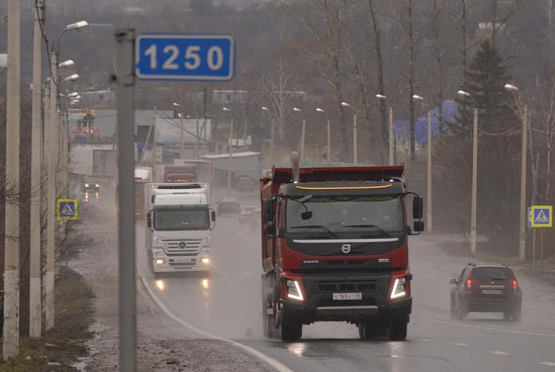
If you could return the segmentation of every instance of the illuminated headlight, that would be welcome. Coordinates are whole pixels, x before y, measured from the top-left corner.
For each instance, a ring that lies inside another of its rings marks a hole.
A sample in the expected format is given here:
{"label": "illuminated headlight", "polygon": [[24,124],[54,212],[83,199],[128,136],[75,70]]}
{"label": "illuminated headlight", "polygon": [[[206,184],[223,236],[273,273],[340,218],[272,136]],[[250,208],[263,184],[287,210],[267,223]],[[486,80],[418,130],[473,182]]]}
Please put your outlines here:
{"label": "illuminated headlight", "polygon": [[210,263],[210,259],[207,257],[205,257],[201,259],[201,262],[204,264],[208,264]]}
{"label": "illuminated headlight", "polygon": [[288,298],[294,299],[296,300],[303,301],[303,298],[301,290],[299,285],[297,281],[293,280],[287,280],[286,285],[287,283],[287,288]]}
{"label": "illuminated headlight", "polygon": [[85,187],[89,187],[89,183],[88,185],[86,182]]}
{"label": "illuminated headlight", "polygon": [[394,283],[394,285],[391,294],[391,299],[394,299],[402,297],[406,295],[406,278],[397,278]]}
{"label": "illuminated headlight", "polygon": [[163,265],[165,262],[166,261],[162,258],[157,258],[156,260],[156,264],[159,265]]}
{"label": "illuminated headlight", "polygon": [[99,187],[99,184],[96,184],[95,187]]}

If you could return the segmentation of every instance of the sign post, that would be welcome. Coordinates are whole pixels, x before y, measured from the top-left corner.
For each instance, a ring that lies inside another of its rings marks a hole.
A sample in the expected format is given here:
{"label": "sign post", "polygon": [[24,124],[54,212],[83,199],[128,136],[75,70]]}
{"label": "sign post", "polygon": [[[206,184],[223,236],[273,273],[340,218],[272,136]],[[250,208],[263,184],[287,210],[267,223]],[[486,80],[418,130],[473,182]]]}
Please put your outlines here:
{"label": "sign post", "polygon": [[[534,228],[553,228],[553,206],[538,205],[534,205],[529,208],[528,218],[529,222],[529,227]],[[543,265],[543,241],[543,229],[540,233],[540,259]],[[535,266],[535,242],[536,238],[534,229],[533,234],[533,266]]]}

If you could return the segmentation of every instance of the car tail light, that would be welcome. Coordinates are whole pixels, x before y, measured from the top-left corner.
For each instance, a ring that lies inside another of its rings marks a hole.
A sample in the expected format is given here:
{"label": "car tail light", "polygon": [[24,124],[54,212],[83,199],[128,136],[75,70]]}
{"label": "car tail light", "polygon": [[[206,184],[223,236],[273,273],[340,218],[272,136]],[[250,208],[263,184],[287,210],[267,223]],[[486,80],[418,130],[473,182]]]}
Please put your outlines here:
{"label": "car tail light", "polygon": [[466,282],[466,290],[470,291],[472,288],[472,279],[467,279]]}
{"label": "car tail light", "polygon": [[514,290],[517,289],[518,289],[518,281],[515,279],[513,279],[512,284]]}

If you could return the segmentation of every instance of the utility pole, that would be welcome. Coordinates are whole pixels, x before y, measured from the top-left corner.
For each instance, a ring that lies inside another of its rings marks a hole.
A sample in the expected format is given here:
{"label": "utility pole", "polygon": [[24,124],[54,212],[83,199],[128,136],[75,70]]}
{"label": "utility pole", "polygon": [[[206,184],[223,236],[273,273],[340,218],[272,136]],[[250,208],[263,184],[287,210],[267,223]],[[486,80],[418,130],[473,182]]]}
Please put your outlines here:
{"label": "utility pole", "polygon": [[42,116],[41,110],[42,78],[41,74],[42,60],[42,42],[41,25],[44,19],[44,3],[37,1],[33,10],[34,16],[33,57],[33,80],[32,103],[32,122],[31,145],[31,195],[30,218],[30,332],[30,337],[35,338],[41,337],[42,318],[41,291],[41,215],[40,209],[41,195],[41,160],[42,124],[41,120]]}
{"label": "utility pole", "polygon": [[473,150],[472,173],[472,190],[471,213],[471,253],[474,254],[476,253],[476,225],[477,215],[476,217],[477,209],[477,160],[478,138],[478,108],[474,107],[473,114],[474,115],[473,122]]}
{"label": "utility pole", "polygon": [[184,159],[185,158],[184,143],[184,130],[183,115],[183,111],[181,111],[180,116],[180,123],[181,127],[180,134],[180,159]]}
{"label": "utility pole", "polygon": [[353,115],[353,152],[354,150],[353,156],[354,164],[358,163],[358,148],[357,129],[357,116],[355,112]]}
{"label": "utility pole", "polygon": [[306,126],[306,119],[303,119],[302,128],[301,138],[300,155],[300,160],[301,162],[304,161],[305,149],[305,144]]}
{"label": "utility pole", "polygon": [[133,137],[135,116],[134,111],[134,87],[135,83],[134,70],[134,57],[133,50],[135,38],[133,29],[116,31],[117,49],[116,81],[117,87],[118,156],[118,175],[119,211],[118,215],[119,225],[118,234],[119,258],[119,328],[120,371],[136,371],[136,271],[134,198],[133,193],[126,191],[134,189],[134,141]]}
{"label": "utility pole", "polygon": [[433,233],[432,232],[432,134],[431,111],[428,111],[427,118],[427,139],[428,143],[427,154],[427,199],[426,203],[427,207],[427,229],[429,234]]}
{"label": "utility pole", "polygon": [[45,285],[46,289],[45,304],[45,316],[46,330],[53,329],[55,322],[55,294],[54,290],[55,280],[55,244],[56,210],[56,163],[57,139],[57,79],[58,65],[56,52],[52,50],[51,57],[51,66],[52,74],[50,82],[50,102],[49,128],[44,130],[48,132],[47,157],[48,166],[47,211],[47,225],[46,280]]}
{"label": "utility pole", "polygon": [[247,135],[248,129],[248,105],[245,109],[245,117],[244,126],[243,141],[243,145],[246,150],[247,147],[247,143],[248,133]]}
{"label": "utility pole", "polygon": [[7,142],[6,167],[6,189],[12,192],[15,198],[14,203],[5,205],[5,293],[3,339],[3,356],[5,361],[19,355],[19,264],[19,251],[20,247],[19,240],[19,182],[20,128],[20,0],[8,0],[8,31],[7,82],[7,129],[6,138]]}
{"label": "utility pole", "polygon": [[199,111],[198,104],[197,102],[196,117],[196,132],[195,151],[195,159],[199,159],[199,135],[200,137],[199,128]]}
{"label": "utility pole", "polygon": [[230,124],[229,143],[229,148],[228,171],[227,189],[228,195],[231,190],[231,177],[233,149],[233,117],[232,115]]}
{"label": "utility pole", "polygon": [[328,117],[327,122],[327,156],[328,162],[331,162],[331,130],[330,121]]}
{"label": "utility pole", "polygon": [[395,161],[395,136],[393,118],[393,110],[391,106],[389,109],[389,165],[394,165]]}
{"label": "utility pole", "polygon": [[519,260],[524,261],[526,257],[526,243],[525,239],[526,213],[526,160],[528,121],[528,109],[527,104],[524,104],[523,110],[522,127],[522,138],[521,161],[521,182],[520,205],[520,218],[519,241]]}

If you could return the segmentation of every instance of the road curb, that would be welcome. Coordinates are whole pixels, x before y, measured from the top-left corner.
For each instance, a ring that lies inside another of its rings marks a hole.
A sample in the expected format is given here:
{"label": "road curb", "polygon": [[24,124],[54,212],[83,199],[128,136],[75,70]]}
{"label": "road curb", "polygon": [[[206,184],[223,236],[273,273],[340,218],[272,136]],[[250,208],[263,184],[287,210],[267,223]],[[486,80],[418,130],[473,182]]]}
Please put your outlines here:
{"label": "road curb", "polygon": [[224,342],[229,344],[244,351],[280,372],[293,372],[293,371],[278,361],[250,347],[229,339],[219,337],[208,333],[201,330],[178,318],[166,308],[164,304],[157,298],[148,285],[145,278],[139,274],[139,277],[150,297],[161,310],[171,319],[184,327],[208,338]]}

